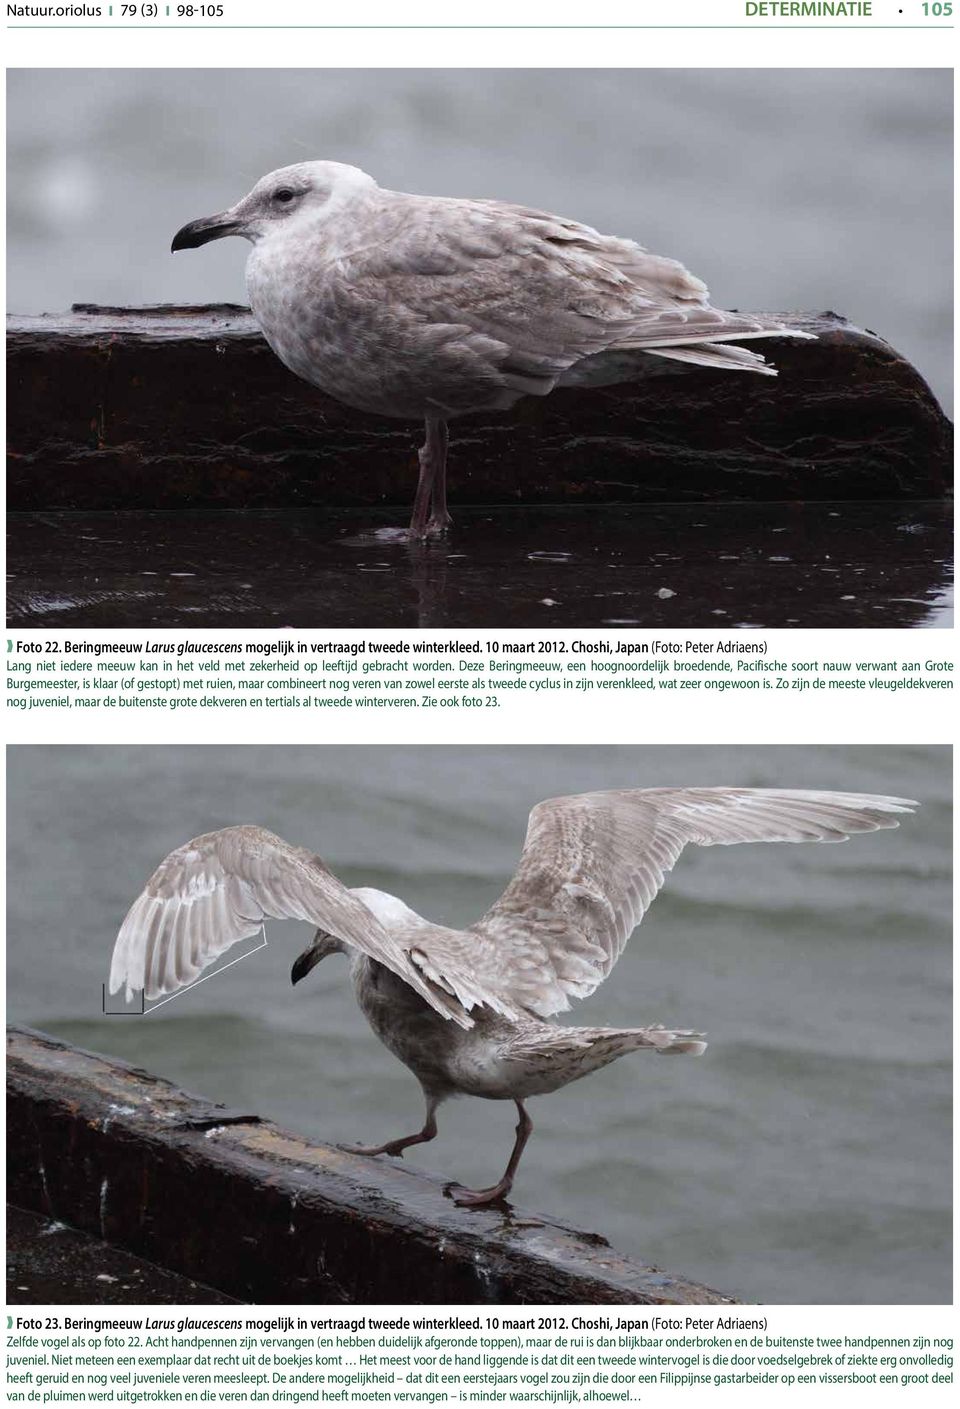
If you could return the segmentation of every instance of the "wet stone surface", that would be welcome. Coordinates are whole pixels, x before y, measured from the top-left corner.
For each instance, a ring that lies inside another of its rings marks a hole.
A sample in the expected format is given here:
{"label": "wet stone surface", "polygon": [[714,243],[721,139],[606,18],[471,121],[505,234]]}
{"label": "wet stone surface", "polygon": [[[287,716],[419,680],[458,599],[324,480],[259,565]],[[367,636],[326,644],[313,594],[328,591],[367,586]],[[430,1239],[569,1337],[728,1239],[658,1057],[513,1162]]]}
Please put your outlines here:
{"label": "wet stone surface", "polygon": [[483,628],[879,628],[949,626],[952,556],[951,506],[945,501],[461,508],[447,540],[419,546],[404,542],[400,509],[161,512],[37,512],[8,515],[8,625],[12,627]]}
{"label": "wet stone surface", "polygon": [[56,1220],[8,1204],[7,1209],[7,1304],[140,1305],[235,1304],[235,1298],[172,1272]]}

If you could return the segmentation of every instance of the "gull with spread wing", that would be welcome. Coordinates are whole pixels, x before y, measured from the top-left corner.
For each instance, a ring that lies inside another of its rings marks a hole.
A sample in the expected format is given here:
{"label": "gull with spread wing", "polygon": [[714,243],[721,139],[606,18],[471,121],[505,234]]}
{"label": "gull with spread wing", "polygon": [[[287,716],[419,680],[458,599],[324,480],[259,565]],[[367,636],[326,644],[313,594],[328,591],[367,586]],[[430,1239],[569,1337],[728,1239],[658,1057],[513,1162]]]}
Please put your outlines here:
{"label": "gull with spread wing", "polygon": [[447,422],[468,412],[508,409],[525,396],[545,396],[557,386],[602,386],[639,379],[665,359],[719,370],[777,375],[761,355],[732,343],[761,338],[813,338],[772,318],[713,308],[705,284],[675,260],[652,254],[638,244],[549,213],[496,200],[431,197],[387,190],[358,168],[331,161],[309,161],[272,171],[233,207],[184,225],[173,238],[172,251],[194,248],[226,236],[241,236],[252,244],[245,273],[252,311],[270,347],[292,372],[347,405],[376,414],[424,421],[426,435],[410,529],[413,540],[442,534],[450,522],[446,501]]}
{"label": "gull with spread wing", "polygon": [[918,804],[906,799],[855,793],[710,787],[643,789],[589,793],[547,800],[532,808],[518,870],[501,896],[481,920],[461,931],[432,923],[386,892],[343,886],[319,857],[257,826],[235,826],[200,836],[171,853],[158,867],[123,922],[113,951],[109,992],[142,990],[150,1001],[190,984],[231,945],[258,933],[267,917],[291,917],[318,926],[314,939],[292,966],[294,984],[330,953],[349,954],[355,998],[376,1035],[418,1078],[426,1100],[426,1118],[419,1132],[374,1146],[345,1147],[367,1155],[401,1155],[405,1148],[434,1139],[438,1104],[452,1095],[514,1101],[519,1115],[515,1143],[502,1179],[488,1189],[472,1190],[453,1184],[447,1190],[460,1205],[484,1205],[507,1196],[532,1127],[525,1105],[526,1098],[555,1091],[631,1051],[702,1054],[706,1045],[701,1033],[655,1026],[632,1028],[563,1027],[548,1020],[597,988],[607,977],[686,844],[725,845],[743,842],[843,842],[850,834],[892,827]]}

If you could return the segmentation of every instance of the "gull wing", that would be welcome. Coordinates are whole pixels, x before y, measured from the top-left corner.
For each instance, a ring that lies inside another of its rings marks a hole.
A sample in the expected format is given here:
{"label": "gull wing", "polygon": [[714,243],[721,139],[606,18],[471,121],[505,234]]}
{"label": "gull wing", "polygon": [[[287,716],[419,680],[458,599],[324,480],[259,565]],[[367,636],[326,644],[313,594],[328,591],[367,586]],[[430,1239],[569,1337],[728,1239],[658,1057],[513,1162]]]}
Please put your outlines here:
{"label": "gull wing", "polygon": [[171,853],[158,867],[124,919],[114,947],[109,982],[111,994],[124,985],[128,1002],[136,989],[152,1000],[188,985],[225,950],[259,932],[266,918],[292,918],[307,921],[383,964],[418,991],[439,1012],[464,1027],[473,1025],[460,1004],[425,978],[410,961],[405,950],[364,903],[343,886],[318,857],[257,826],[237,826],[199,836]]}
{"label": "gull wing", "polygon": [[504,893],[482,919],[456,939],[449,931],[442,946],[425,943],[411,954],[422,970],[470,1005],[470,997],[508,1015],[522,1009],[545,1017],[570,1007],[570,998],[588,996],[607,976],[687,843],[705,846],[765,841],[842,841],[854,833],[898,826],[897,814],[908,813],[918,804],[894,797],[829,792],[726,788],[619,790],[545,800],[532,809],[518,869]]}

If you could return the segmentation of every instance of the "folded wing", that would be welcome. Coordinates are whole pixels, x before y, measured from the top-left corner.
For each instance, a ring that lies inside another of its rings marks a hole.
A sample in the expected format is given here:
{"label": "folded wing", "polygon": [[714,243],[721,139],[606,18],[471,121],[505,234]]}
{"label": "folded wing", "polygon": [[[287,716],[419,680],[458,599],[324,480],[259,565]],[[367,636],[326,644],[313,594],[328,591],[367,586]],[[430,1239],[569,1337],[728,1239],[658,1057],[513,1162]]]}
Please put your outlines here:
{"label": "folded wing", "polygon": [[582,361],[620,350],[738,370],[774,372],[755,351],[725,348],[731,340],[775,337],[810,338],[814,335],[784,325],[774,318],[714,308],[705,284],[675,260],[652,253],[631,240],[605,235],[588,226],[546,212],[496,201],[390,196],[390,219],[404,212],[407,217],[389,239],[358,251],[356,285],[366,282],[387,293],[392,307],[405,308],[451,335],[468,332],[484,340],[482,354],[496,364],[511,385],[524,394],[544,395]]}

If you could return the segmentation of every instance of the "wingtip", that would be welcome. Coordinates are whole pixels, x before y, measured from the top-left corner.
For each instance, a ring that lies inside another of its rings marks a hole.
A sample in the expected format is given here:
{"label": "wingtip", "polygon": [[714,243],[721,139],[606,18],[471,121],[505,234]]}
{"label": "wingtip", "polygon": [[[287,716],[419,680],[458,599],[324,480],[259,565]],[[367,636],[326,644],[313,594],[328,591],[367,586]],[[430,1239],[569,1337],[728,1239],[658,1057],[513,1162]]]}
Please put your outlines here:
{"label": "wingtip", "polygon": [[127,1001],[129,1001],[131,989],[122,961],[115,952],[112,958],[110,971],[107,986],[107,991],[111,996],[117,993],[126,982]]}
{"label": "wingtip", "polygon": [[892,829],[897,828],[901,825],[900,818],[912,816],[921,805],[919,801],[897,797],[883,797],[877,799],[874,804],[876,824],[879,829]]}
{"label": "wingtip", "polygon": [[107,991],[110,996],[117,994],[123,987],[124,991],[124,1002],[128,1004],[132,1002],[135,994],[141,990],[121,971],[117,972],[112,971],[107,986]]}

